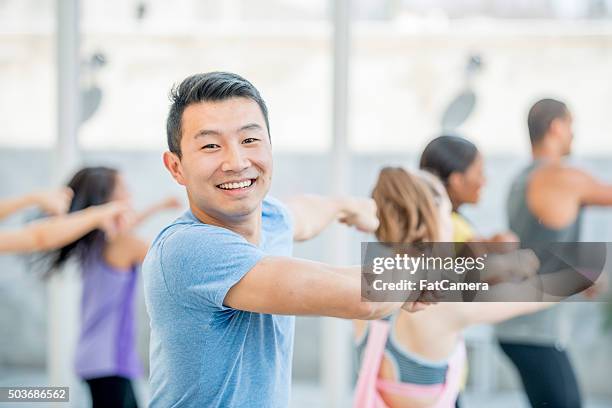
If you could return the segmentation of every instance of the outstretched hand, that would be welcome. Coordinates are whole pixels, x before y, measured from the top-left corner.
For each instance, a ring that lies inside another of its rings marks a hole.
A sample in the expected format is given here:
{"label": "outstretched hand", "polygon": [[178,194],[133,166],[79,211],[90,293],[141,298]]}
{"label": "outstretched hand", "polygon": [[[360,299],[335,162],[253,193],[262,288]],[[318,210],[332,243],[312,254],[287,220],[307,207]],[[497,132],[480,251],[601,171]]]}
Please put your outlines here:
{"label": "outstretched hand", "polygon": [[104,231],[108,240],[111,240],[121,234],[129,230],[133,227],[136,214],[132,208],[127,202],[121,201],[113,201],[96,207],[100,214],[99,228]]}
{"label": "outstretched hand", "polygon": [[352,227],[354,227],[358,230],[363,232],[372,233],[376,231],[379,225],[379,221],[377,215],[377,207],[375,201],[370,198],[348,198],[346,205],[339,218],[338,221]]}
{"label": "outstretched hand", "polygon": [[423,310],[433,303],[429,302],[422,302],[418,301],[416,302],[406,302],[402,307],[403,310],[408,312],[410,313],[414,313]]}
{"label": "outstretched hand", "polygon": [[442,296],[438,291],[432,290],[423,290],[419,294],[417,299],[413,301],[409,301],[405,302],[401,309],[411,313],[417,312],[423,310],[429,306],[433,305],[438,303]]}

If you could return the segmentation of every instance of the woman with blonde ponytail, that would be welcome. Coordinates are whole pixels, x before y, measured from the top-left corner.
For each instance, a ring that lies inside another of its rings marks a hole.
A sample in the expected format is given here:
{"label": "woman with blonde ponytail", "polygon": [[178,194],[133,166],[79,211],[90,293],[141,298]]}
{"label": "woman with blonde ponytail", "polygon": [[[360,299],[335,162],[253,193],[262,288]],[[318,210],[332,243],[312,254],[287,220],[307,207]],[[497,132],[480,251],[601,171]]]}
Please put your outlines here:
{"label": "woman with blonde ponytail", "polygon": [[[450,408],[456,406],[458,394],[464,379],[466,354],[461,331],[472,324],[493,323],[548,307],[551,303],[518,302],[514,303],[458,303],[440,302],[413,314],[401,310],[389,319],[369,322],[354,320],[355,340],[361,366],[354,399],[354,408]],[[442,184],[437,178],[426,172],[412,173],[398,167],[388,167],[381,170],[372,195],[377,205],[380,225],[375,234],[379,241],[389,243],[400,243],[447,242],[452,241],[451,203]],[[538,265],[536,260],[525,268],[536,270]]]}

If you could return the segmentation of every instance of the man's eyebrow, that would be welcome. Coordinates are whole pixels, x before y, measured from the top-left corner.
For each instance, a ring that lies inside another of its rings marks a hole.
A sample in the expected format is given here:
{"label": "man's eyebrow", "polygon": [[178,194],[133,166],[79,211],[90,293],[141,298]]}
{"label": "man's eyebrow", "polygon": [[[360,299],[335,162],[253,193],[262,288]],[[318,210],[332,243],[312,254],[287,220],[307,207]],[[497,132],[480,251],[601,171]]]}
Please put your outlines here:
{"label": "man's eyebrow", "polygon": [[216,130],[213,130],[203,129],[199,131],[194,135],[194,138],[205,137],[203,136],[214,135],[220,135],[220,132]]}
{"label": "man's eyebrow", "polygon": [[259,124],[255,123],[250,123],[246,125],[245,125],[238,129],[238,132],[250,130],[262,130],[262,128]]}
{"label": "man's eyebrow", "polygon": [[[194,138],[198,138],[208,136],[219,136],[221,135],[221,131],[216,130],[212,129],[203,129],[199,131],[194,135]],[[253,130],[261,130],[263,129],[259,124],[255,123],[250,123],[243,126],[238,129],[238,132]]]}

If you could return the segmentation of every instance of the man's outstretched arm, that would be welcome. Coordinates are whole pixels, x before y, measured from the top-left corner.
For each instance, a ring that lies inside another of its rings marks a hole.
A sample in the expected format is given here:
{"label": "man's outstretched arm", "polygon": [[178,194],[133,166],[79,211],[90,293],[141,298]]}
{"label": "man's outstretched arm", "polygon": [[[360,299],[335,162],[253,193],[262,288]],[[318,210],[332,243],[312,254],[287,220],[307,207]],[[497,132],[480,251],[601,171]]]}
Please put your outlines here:
{"label": "man's outstretched arm", "polygon": [[374,232],[378,227],[375,202],[371,198],[339,197],[327,197],[315,195],[303,195],[293,197],[285,201],[294,219],[294,241],[302,241],[314,238],[333,222],[338,221],[354,227],[363,232]]}
{"label": "man's outstretched arm", "polygon": [[365,320],[377,319],[390,314],[405,304],[400,302],[369,302],[362,300],[359,273],[359,267],[347,268],[335,267],[321,263],[293,258],[277,257],[267,257],[258,262],[244,277],[229,290],[224,300],[225,305],[235,309],[261,313],[295,315],[313,315]]}
{"label": "man's outstretched arm", "polygon": [[571,181],[572,183],[572,188],[578,188],[580,192],[580,203],[583,205],[606,206],[612,206],[612,185],[601,181],[589,174],[580,170],[574,170],[575,174]]}

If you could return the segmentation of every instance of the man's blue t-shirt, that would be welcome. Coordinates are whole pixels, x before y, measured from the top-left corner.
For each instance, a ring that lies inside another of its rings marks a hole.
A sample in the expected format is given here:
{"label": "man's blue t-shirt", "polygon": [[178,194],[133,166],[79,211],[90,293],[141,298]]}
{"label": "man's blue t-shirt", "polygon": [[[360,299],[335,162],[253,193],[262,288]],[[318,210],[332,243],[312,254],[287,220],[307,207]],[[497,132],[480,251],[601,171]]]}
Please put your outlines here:
{"label": "man's blue t-shirt", "polygon": [[235,284],[264,256],[290,256],[292,252],[292,223],[287,209],[277,200],[267,197],[262,204],[262,227],[260,244],[256,246],[246,241],[242,236],[224,228],[203,224],[189,211],[163,230],[154,241],[143,264],[146,306],[150,317],[151,334],[150,353],[150,371],[151,407],[287,407],[289,399],[295,317],[245,312],[224,306],[223,301],[229,289]]}

